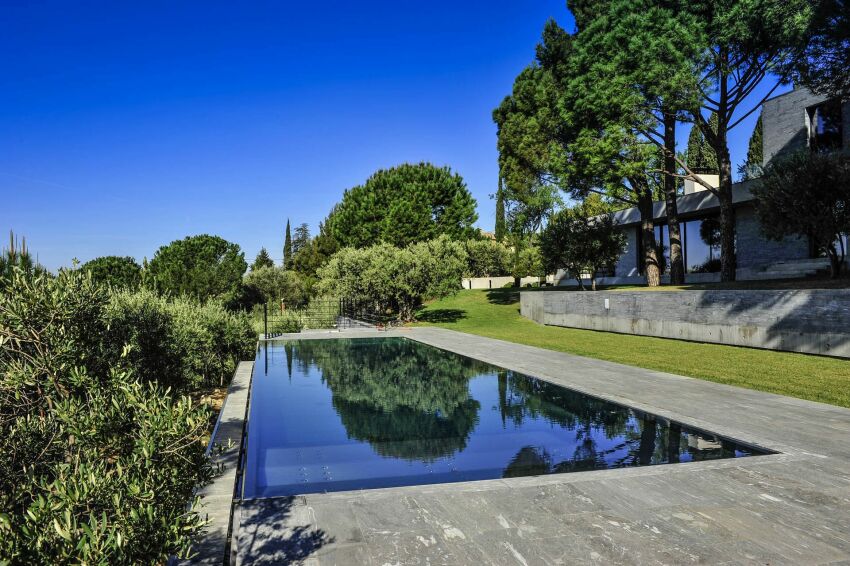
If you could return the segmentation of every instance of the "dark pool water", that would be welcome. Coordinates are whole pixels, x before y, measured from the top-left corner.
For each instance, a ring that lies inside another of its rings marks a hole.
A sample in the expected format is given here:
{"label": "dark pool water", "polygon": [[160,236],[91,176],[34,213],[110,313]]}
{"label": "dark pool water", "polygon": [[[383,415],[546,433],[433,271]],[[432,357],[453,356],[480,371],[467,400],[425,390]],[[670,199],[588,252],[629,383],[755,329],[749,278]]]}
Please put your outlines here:
{"label": "dark pool water", "polygon": [[251,391],[242,497],[249,498],[500,478],[739,457],[763,453],[735,442],[508,370],[402,338],[309,340],[265,343],[258,352]]}

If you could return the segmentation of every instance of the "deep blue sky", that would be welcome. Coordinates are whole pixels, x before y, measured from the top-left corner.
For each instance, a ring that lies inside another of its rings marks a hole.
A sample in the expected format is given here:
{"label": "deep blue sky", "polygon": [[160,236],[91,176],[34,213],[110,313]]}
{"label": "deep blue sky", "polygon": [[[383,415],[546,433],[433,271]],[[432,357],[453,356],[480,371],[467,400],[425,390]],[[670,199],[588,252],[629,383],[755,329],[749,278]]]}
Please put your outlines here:
{"label": "deep blue sky", "polygon": [[[464,177],[479,204],[480,227],[492,229],[498,165],[491,111],[508,92],[517,73],[531,61],[544,22],[552,16],[569,31],[574,26],[563,0],[388,2],[8,2],[0,10],[0,195],[0,229],[14,228],[49,269],[110,254],[150,258],[159,246],[190,234],[215,233],[242,245],[249,262],[262,245],[279,259],[286,218],[316,226],[346,189],[364,181],[374,170],[407,161],[427,161],[450,166]],[[733,143],[733,157],[740,161],[752,126],[746,123]]]}

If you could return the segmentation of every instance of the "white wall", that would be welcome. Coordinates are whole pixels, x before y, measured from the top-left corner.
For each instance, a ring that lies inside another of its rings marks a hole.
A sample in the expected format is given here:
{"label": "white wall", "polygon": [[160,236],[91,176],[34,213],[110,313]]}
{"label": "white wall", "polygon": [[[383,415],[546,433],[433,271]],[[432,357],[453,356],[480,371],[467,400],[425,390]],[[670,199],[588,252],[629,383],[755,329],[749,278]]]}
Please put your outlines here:
{"label": "white wall", "polygon": [[[462,281],[462,287],[465,289],[496,289],[501,288],[510,283],[512,285],[515,279],[510,276],[501,276],[499,277],[464,278]],[[534,284],[540,282],[542,278],[534,277],[524,277],[520,279],[522,287],[528,284]],[[554,284],[554,277],[550,275],[543,280],[547,283]]]}

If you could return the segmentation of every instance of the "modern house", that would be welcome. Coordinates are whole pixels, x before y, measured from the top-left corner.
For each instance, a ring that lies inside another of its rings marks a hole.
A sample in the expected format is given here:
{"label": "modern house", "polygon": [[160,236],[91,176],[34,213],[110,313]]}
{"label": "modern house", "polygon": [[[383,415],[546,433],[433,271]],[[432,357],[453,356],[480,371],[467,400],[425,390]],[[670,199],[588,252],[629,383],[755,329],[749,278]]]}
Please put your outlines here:
{"label": "modern house", "polygon": [[[777,158],[808,147],[812,150],[850,150],[850,103],[818,96],[805,89],[799,88],[765,101],[762,112],[764,165]],[[780,242],[769,240],[762,234],[755,212],[754,199],[750,191],[750,180],[733,185],[733,198],[736,214],[736,244],[737,278],[741,280],[806,277],[829,267],[828,259],[819,256],[817,246],[807,238],[787,238]],[[686,182],[684,193],[677,201],[687,282],[706,282],[719,281],[720,257],[719,234],[719,200],[700,185]],[[627,248],[610,273],[596,279],[599,284],[639,284],[645,282],[641,241],[640,214],[636,207],[614,212],[615,223],[621,226],[627,237]],[[653,208],[657,242],[662,245],[666,256],[670,252],[665,202],[659,200]],[[565,272],[559,272],[555,279],[561,285],[578,285]],[[717,182],[716,176],[703,176],[710,185]]]}

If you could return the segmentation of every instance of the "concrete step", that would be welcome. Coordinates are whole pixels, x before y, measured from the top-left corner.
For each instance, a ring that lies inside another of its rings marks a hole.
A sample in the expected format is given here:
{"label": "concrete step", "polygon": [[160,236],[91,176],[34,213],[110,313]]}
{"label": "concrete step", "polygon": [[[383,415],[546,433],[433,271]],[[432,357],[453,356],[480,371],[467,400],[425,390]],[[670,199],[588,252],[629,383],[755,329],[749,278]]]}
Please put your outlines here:
{"label": "concrete step", "polygon": [[738,275],[740,279],[755,280],[786,279],[799,279],[813,276],[817,274],[817,270],[800,271],[781,270],[777,271],[756,271]]}
{"label": "concrete step", "polygon": [[766,271],[775,271],[790,270],[794,271],[799,270],[817,270],[829,267],[829,258],[811,258],[813,259],[797,260],[792,260],[768,264],[762,267],[761,270]]}

